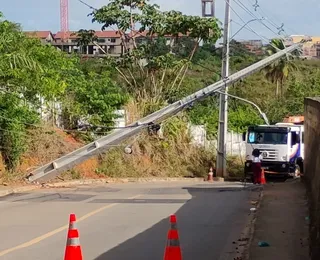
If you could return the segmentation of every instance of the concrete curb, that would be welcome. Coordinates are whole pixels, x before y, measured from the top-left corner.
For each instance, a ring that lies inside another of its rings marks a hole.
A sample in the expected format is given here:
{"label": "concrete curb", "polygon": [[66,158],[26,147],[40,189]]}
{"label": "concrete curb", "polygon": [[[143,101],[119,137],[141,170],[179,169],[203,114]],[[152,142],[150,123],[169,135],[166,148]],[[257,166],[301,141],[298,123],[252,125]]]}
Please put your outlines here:
{"label": "concrete curb", "polygon": [[[175,182],[179,181],[192,182],[204,182],[204,178],[105,178],[103,179],[93,179],[79,180],[60,182],[50,183],[46,183],[42,185],[45,187],[50,187],[54,188],[63,187],[67,187],[79,185],[92,185],[96,184],[117,183],[140,183],[161,182]],[[222,182],[222,180],[216,180],[216,182]]]}
{"label": "concrete curb", "polygon": [[6,189],[0,190],[0,197],[1,197],[11,194],[15,193],[26,192],[37,189],[41,187],[40,185],[31,185],[33,186],[29,186],[13,187],[8,187],[8,189]]}
{"label": "concrete curb", "polygon": [[[92,179],[87,179],[57,182],[51,183],[46,183],[26,186],[16,187],[9,187],[2,190],[0,188],[0,197],[15,193],[25,192],[45,187],[46,188],[62,188],[75,186],[80,185],[96,185],[110,183],[135,183],[133,182],[139,183],[162,182],[174,182],[178,181],[193,182],[204,182],[204,178],[172,178],[166,177],[168,178],[114,178]],[[219,178],[214,180],[214,182],[223,182],[223,179]]]}
{"label": "concrete curb", "polygon": [[256,212],[250,215],[249,219],[249,223],[248,225],[243,232],[243,233],[245,237],[249,237],[249,239],[242,251],[242,259],[245,260],[249,260],[250,258],[250,248],[252,244],[253,237],[255,229],[255,223],[257,219],[257,214],[261,205],[263,199],[264,193],[263,194],[264,189],[264,185],[262,189],[261,189],[259,198],[258,202],[256,206]]}

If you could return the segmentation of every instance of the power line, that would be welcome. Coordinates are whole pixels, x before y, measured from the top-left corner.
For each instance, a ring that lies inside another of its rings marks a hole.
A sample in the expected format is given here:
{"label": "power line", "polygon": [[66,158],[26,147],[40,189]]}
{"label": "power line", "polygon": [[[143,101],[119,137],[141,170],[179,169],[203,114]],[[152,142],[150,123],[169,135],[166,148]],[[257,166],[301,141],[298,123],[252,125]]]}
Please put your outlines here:
{"label": "power line", "polygon": [[[254,18],[258,20],[259,20],[260,23],[272,32],[277,35],[278,34],[280,33],[278,32],[276,32],[264,23],[263,24],[262,20],[249,10],[241,1],[242,0],[235,0],[235,1],[239,7],[246,11],[249,14]],[[277,30],[279,26],[274,23],[271,25],[276,28]],[[261,16],[265,19],[267,18],[265,17]]]}
{"label": "power line", "polygon": [[[259,10],[259,9],[262,10],[259,4],[258,5],[258,0],[253,0],[256,2],[254,3],[253,4],[254,5],[252,5],[257,13],[258,13],[262,16],[266,18],[267,18],[266,14],[264,11],[262,15]],[[267,20],[270,24],[276,28],[278,28],[278,24],[275,23],[271,20]],[[252,4],[252,2],[253,1],[248,0],[248,2],[250,1]]]}
{"label": "power line", "polygon": [[[246,22],[236,10],[235,12],[235,10],[230,4],[230,8],[239,19],[244,23],[245,27],[244,28],[248,27],[247,28],[253,33],[256,34],[259,38],[263,38],[264,39],[268,42],[271,42],[269,41],[271,40],[266,37],[258,33],[247,24],[247,26],[246,24],[245,26]],[[228,0],[224,0],[226,1]]]}
{"label": "power line", "polygon": [[[246,30],[255,34],[260,38],[265,40],[265,41],[269,42],[271,39],[268,38],[255,32],[253,29],[249,28],[247,28],[247,25],[243,27],[243,29],[247,29]],[[232,20],[232,22],[240,26],[246,25],[244,24],[247,23],[243,20],[241,20],[245,23],[243,24],[242,24],[239,22],[235,20]]]}
{"label": "power line", "polygon": [[[263,8],[259,5],[259,0],[248,0],[249,3],[252,4],[252,5],[257,13],[258,13],[262,16],[265,17],[267,22],[271,24],[276,28],[279,28],[279,24],[281,24],[280,28],[281,26],[283,30],[283,31],[286,35],[287,36],[286,30],[284,28],[284,23],[281,21],[276,17],[272,15],[267,15]],[[288,30],[295,34],[299,34],[294,30],[293,30],[287,26],[285,26]],[[280,23],[278,24],[275,23],[271,20],[267,19],[268,16],[275,20],[276,20]]]}
{"label": "power line", "polygon": [[259,24],[260,23],[269,30],[276,35],[280,35],[279,34],[280,31],[276,32],[263,22],[262,21],[262,20],[249,10],[241,1],[242,0],[234,0],[234,1],[239,7],[245,11],[254,18],[258,20]]}
{"label": "power line", "polygon": [[[258,36],[259,38],[263,38],[265,40],[274,48],[278,51],[281,51],[281,49],[280,49],[275,45],[271,43],[271,40],[264,36],[258,33],[247,24],[247,22],[245,22],[243,18],[240,16],[238,12],[234,10],[234,9],[230,4],[230,9],[234,12],[239,19],[244,23],[245,27],[248,27],[250,30],[252,32]],[[226,1],[228,0],[224,0]]]}
{"label": "power line", "polygon": [[[271,21],[268,22],[279,31],[277,32],[276,32],[268,26],[263,22],[262,21],[262,20],[249,10],[241,1],[242,0],[235,0],[238,5],[244,10],[252,16],[253,18],[258,19],[260,23],[272,32],[277,35],[279,35],[279,32],[282,32],[282,28],[278,26],[278,25]],[[268,19],[267,18],[262,16],[264,19],[268,21]]]}
{"label": "power line", "polygon": [[77,0],[77,1],[91,9],[97,11],[95,10],[99,10],[98,9],[88,4],[82,0]]}

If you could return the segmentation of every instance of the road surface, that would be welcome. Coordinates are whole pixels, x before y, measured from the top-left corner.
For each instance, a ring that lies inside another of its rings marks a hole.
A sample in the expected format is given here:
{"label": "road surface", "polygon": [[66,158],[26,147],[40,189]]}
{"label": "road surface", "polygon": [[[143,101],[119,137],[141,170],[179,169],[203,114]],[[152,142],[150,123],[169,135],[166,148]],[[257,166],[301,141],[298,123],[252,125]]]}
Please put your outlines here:
{"label": "road surface", "polygon": [[168,216],[176,212],[181,246],[184,260],[220,260],[233,259],[231,252],[237,251],[233,243],[239,239],[247,223],[250,206],[250,196],[254,193],[250,187],[245,188],[240,184],[223,183],[171,182],[161,183],[148,183],[108,184],[101,186],[83,186],[60,189],[42,189],[31,192],[12,195],[0,198],[0,259],[9,260],[62,260],[64,256],[68,223],[70,213],[76,213],[84,260],[151,260],[162,259],[169,225]]}

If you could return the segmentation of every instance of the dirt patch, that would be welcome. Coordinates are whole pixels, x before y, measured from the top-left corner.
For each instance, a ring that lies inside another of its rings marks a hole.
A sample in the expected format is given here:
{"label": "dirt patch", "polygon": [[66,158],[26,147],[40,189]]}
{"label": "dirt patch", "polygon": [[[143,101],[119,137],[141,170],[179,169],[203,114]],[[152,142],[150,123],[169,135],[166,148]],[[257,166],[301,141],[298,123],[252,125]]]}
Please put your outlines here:
{"label": "dirt patch", "polygon": [[6,172],[2,160],[0,160],[0,178],[3,182],[24,184],[23,178],[30,172],[38,167],[43,165],[68,153],[73,151],[78,148],[84,145],[83,142],[78,141],[72,136],[62,131],[62,130],[50,127],[43,127],[41,128],[33,129],[29,134],[28,149],[26,153],[22,156],[20,164],[14,173],[10,173]]}
{"label": "dirt patch", "polygon": [[[173,118],[170,126],[164,129],[164,139],[157,136],[150,136],[146,131],[140,135],[126,141],[126,143],[114,147],[105,154],[90,158],[72,169],[58,176],[49,182],[84,179],[115,178],[174,177],[206,177],[208,173],[210,165],[215,163],[215,158],[214,149],[206,149],[191,145],[186,123]],[[43,127],[31,131],[28,146],[28,151],[23,155],[20,165],[14,173],[7,173],[3,165],[0,161],[0,182],[20,184],[25,183],[24,179],[31,171],[73,151],[85,145],[84,141],[80,141],[72,135],[65,132],[60,129],[49,127]],[[243,164],[239,158],[233,157],[228,159],[228,164],[230,176],[234,177],[241,176],[243,171]],[[123,149],[128,143],[132,146],[133,154],[126,154]],[[136,113],[132,113],[132,117]]]}

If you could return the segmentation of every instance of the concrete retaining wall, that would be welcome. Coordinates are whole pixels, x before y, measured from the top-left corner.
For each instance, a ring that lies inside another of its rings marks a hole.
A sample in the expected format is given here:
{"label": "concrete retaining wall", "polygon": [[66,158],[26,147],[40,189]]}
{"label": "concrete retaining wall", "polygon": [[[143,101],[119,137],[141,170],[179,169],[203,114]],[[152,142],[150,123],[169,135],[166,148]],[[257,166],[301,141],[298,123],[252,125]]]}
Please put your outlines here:
{"label": "concrete retaining wall", "polygon": [[320,97],[316,98],[306,98],[305,102],[305,162],[304,179],[307,187],[307,191],[309,204],[309,210],[310,214],[309,218],[310,224],[310,252],[312,260],[320,260]]}

